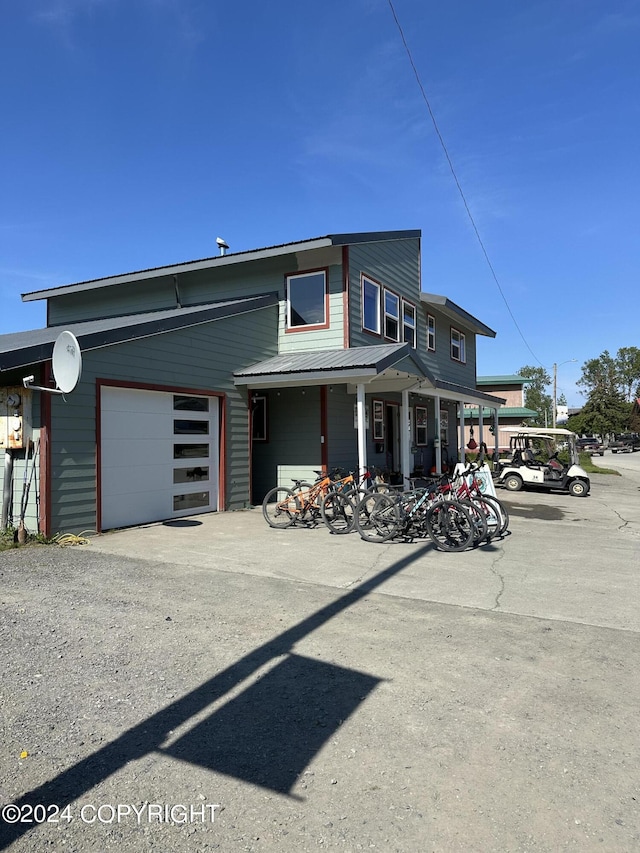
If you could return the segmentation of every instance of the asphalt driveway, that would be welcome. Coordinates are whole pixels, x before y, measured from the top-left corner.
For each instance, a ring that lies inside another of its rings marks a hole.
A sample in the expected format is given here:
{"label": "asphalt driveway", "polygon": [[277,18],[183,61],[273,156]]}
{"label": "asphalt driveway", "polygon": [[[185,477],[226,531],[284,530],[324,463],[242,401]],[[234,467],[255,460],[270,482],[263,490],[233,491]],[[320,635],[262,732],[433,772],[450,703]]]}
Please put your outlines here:
{"label": "asphalt driveway", "polygon": [[[585,499],[530,493],[510,495],[511,536],[473,552],[446,555],[423,543],[374,545],[319,529],[272,531],[255,509],[105,534],[83,547],[27,549],[0,554],[2,701],[1,801],[18,804],[20,822],[0,825],[1,849],[229,851],[313,850],[482,851],[633,850],[640,844],[638,735],[640,480],[631,470],[622,477],[594,476],[592,496]],[[34,803],[58,809],[56,821],[37,825],[23,821]]]}

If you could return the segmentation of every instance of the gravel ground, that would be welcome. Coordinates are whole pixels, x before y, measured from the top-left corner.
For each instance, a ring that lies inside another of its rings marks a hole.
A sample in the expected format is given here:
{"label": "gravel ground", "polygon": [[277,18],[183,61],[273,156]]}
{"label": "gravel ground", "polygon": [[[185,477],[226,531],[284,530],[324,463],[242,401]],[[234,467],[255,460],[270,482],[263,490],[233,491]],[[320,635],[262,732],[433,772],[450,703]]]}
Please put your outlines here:
{"label": "gravel ground", "polygon": [[[18,803],[21,818],[42,817],[30,807],[43,804],[49,823],[0,823],[0,849],[88,851],[309,851],[317,849],[407,851],[628,851],[640,848],[638,769],[639,648],[635,632],[534,618],[240,573],[201,571],[168,563],[95,553],[90,546],[61,548],[38,546],[0,553],[0,620],[1,708],[0,803]],[[425,556],[422,547],[413,547],[405,558],[408,564]],[[372,574],[376,569],[376,545],[370,547]]]}

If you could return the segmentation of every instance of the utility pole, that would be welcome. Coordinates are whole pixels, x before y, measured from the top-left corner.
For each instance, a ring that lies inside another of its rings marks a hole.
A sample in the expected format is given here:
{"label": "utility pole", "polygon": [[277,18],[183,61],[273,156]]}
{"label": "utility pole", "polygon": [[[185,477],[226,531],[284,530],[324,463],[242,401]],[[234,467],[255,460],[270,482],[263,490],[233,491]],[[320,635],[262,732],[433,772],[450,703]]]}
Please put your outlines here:
{"label": "utility pole", "polygon": [[[558,364],[554,362],[553,367],[553,401],[552,424],[554,429],[556,428],[557,414],[557,372]],[[578,360],[574,358],[561,363],[560,366],[567,363],[572,363]]]}

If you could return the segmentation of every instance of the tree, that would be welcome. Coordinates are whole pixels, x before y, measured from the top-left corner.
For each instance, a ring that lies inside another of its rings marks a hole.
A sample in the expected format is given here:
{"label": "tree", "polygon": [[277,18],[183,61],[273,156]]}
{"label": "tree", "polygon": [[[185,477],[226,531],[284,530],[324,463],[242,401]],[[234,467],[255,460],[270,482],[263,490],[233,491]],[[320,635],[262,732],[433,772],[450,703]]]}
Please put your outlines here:
{"label": "tree", "polygon": [[587,390],[583,393],[590,397],[596,391],[600,394],[608,394],[618,390],[618,372],[615,361],[611,356],[607,350],[604,350],[599,357],[588,360],[582,366],[582,377],[575,383],[582,386]]}
{"label": "tree", "polygon": [[640,350],[636,347],[623,347],[618,350],[616,357],[616,363],[620,388],[628,402],[632,402],[640,393]]}
{"label": "tree", "polygon": [[537,416],[528,420],[534,425],[547,426],[552,419],[553,400],[546,390],[551,382],[551,378],[545,368],[526,365],[517,370],[517,374],[530,380],[524,390],[524,401],[526,407],[537,412]]}
{"label": "tree", "polygon": [[579,435],[596,435],[603,438],[608,435],[625,431],[628,426],[631,409],[631,405],[625,401],[623,395],[615,388],[611,391],[606,390],[601,386],[592,391],[586,404],[579,413],[570,417],[567,423],[567,428]]}

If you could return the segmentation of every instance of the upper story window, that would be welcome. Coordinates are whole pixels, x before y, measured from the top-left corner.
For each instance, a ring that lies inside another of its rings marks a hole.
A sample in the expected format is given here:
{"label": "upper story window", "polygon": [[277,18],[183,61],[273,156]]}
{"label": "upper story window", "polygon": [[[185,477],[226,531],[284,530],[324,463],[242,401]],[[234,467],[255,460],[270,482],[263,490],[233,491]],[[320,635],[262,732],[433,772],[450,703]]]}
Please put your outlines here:
{"label": "upper story window", "polygon": [[414,305],[403,300],[402,306],[403,318],[403,341],[410,343],[411,347],[416,348],[416,309]]}
{"label": "upper story window", "polygon": [[328,327],[328,308],[327,277],[325,270],[286,276],[287,322],[287,330],[303,330],[311,327],[316,328]]}
{"label": "upper story window", "polygon": [[434,316],[427,314],[427,349],[431,351],[435,351],[436,347],[436,321]]}
{"label": "upper story window", "polygon": [[362,278],[362,307],[363,329],[372,332],[376,334],[380,334],[380,285],[364,276]]}
{"label": "upper story window", "polygon": [[452,327],[451,330],[451,357],[453,360],[465,363],[466,361],[465,335]]}
{"label": "upper story window", "polygon": [[384,294],[384,334],[385,338],[395,341],[399,341],[400,315],[400,301],[397,295],[385,289]]}

